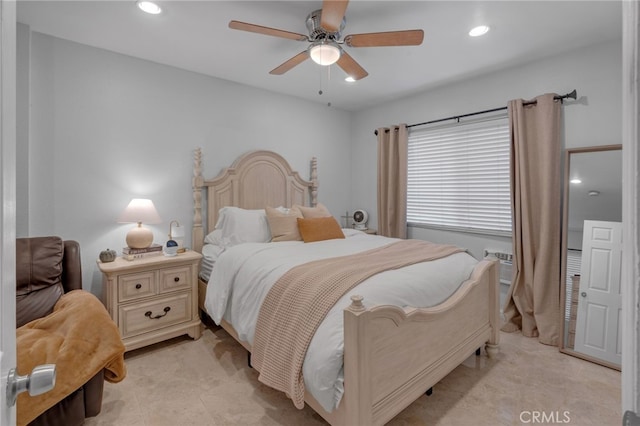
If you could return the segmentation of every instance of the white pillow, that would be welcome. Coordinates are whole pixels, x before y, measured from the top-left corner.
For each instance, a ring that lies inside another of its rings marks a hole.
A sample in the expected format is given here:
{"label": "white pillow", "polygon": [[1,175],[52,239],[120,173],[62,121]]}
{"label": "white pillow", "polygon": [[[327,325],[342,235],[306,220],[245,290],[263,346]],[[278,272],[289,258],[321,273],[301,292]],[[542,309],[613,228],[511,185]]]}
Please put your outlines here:
{"label": "white pillow", "polygon": [[208,234],[207,235],[204,240],[205,246],[206,244],[213,245],[223,247],[223,244],[221,244],[222,240],[222,230],[218,229],[215,229],[214,231]]}
{"label": "white pillow", "polygon": [[242,243],[251,242],[269,242],[271,238],[271,233],[268,224],[265,209],[251,210],[234,207],[224,207],[219,210],[218,220],[214,231],[207,235],[205,239],[205,243],[212,244],[225,248]]}
{"label": "white pillow", "polygon": [[210,243],[208,243],[203,246],[202,253],[203,257],[209,260],[210,262],[215,263],[220,254],[224,251],[224,248],[219,245],[217,245]]}
{"label": "white pillow", "polygon": [[345,237],[349,237],[361,235],[367,235],[362,231],[351,228],[342,228],[343,234],[344,232]]}

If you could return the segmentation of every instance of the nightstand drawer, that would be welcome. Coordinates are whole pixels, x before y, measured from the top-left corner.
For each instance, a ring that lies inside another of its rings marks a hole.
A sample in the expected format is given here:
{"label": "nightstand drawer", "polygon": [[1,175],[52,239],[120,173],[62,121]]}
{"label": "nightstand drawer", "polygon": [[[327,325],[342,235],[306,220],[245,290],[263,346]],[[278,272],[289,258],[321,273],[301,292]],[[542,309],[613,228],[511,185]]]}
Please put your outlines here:
{"label": "nightstand drawer", "polygon": [[177,324],[191,320],[192,314],[191,305],[191,293],[184,292],[176,295],[147,302],[119,306],[119,327],[123,338],[157,330],[172,325]]}
{"label": "nightstand drawer", "polygon": [[143,272],[123,275],[118,278],[118,301],[121,302],[138,299],[157,294],[156,275],[152,270],[147,272]]}
{"label": "nightstand drawer", "polygon": [[185,266],[181,267],[169,268],[160,270],[160,288],[159,292],[162,293],[188,288],[191,284],[190,278],[191,270],[189,266]]}

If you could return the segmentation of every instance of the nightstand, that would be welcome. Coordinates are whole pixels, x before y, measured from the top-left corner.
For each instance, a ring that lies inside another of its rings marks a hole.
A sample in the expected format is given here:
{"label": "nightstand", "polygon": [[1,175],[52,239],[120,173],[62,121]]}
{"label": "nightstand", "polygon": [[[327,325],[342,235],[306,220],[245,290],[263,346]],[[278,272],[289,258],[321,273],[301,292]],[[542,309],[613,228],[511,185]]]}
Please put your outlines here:
{"label": "nightstand", "polygon": [[187,251],[172,257],[160,255],[128,261],[119,256],[113,262],[103,263],[98,260],[98,266],[103,275],[103,300],[109,313],[119,329],[127,351],[145,346],[184,334],[197,340],[202,335],[202,324],[199,317],[198,306],[198,272],[201,255],[193,251]]}

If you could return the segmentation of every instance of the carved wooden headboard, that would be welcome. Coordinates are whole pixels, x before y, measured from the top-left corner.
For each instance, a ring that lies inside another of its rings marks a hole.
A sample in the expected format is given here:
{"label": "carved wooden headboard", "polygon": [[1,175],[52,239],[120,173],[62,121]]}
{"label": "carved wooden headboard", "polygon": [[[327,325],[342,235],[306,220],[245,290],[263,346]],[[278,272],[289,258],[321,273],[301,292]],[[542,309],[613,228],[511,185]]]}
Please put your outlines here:
{"label": "carved wooden headboard", "polygon": [[[218,176],[210,180],[205,180],[202,175],[202,149],[196,148],[194,155],[194,165],[192,185],[193,189],[194,213],[192,235],[192,246],[195,251],[201,252],[205,234],[213,230],[217,221],[219,209],[225,206],[233,206],[249,209],[260,209],[270,206],[274,207],[283,206],[289,207],[294,204],[309,206],[316,206],[318,185],[317,174],[317,161],[314,156],[311,161],[311,180],[303,180],[298,173],[292,170],[287,161],[277,153],[263,150],[249,152],[237,158],[231,166],[222,170]],[[206,193],[206,231],[203,227],[202,193]]]}

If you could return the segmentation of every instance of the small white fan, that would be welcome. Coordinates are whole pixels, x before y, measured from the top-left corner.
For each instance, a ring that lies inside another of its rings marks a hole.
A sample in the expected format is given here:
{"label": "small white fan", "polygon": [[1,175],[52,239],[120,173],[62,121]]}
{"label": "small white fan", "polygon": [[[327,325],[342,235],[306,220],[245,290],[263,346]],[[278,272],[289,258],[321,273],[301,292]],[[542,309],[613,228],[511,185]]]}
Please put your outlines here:
{"label": "small white fan", "polygon": [[352,217],[353,219],[354,224],[354,228],[358,230],[365,230],[367,229],[368,213],[364,210],[355,210]]}

